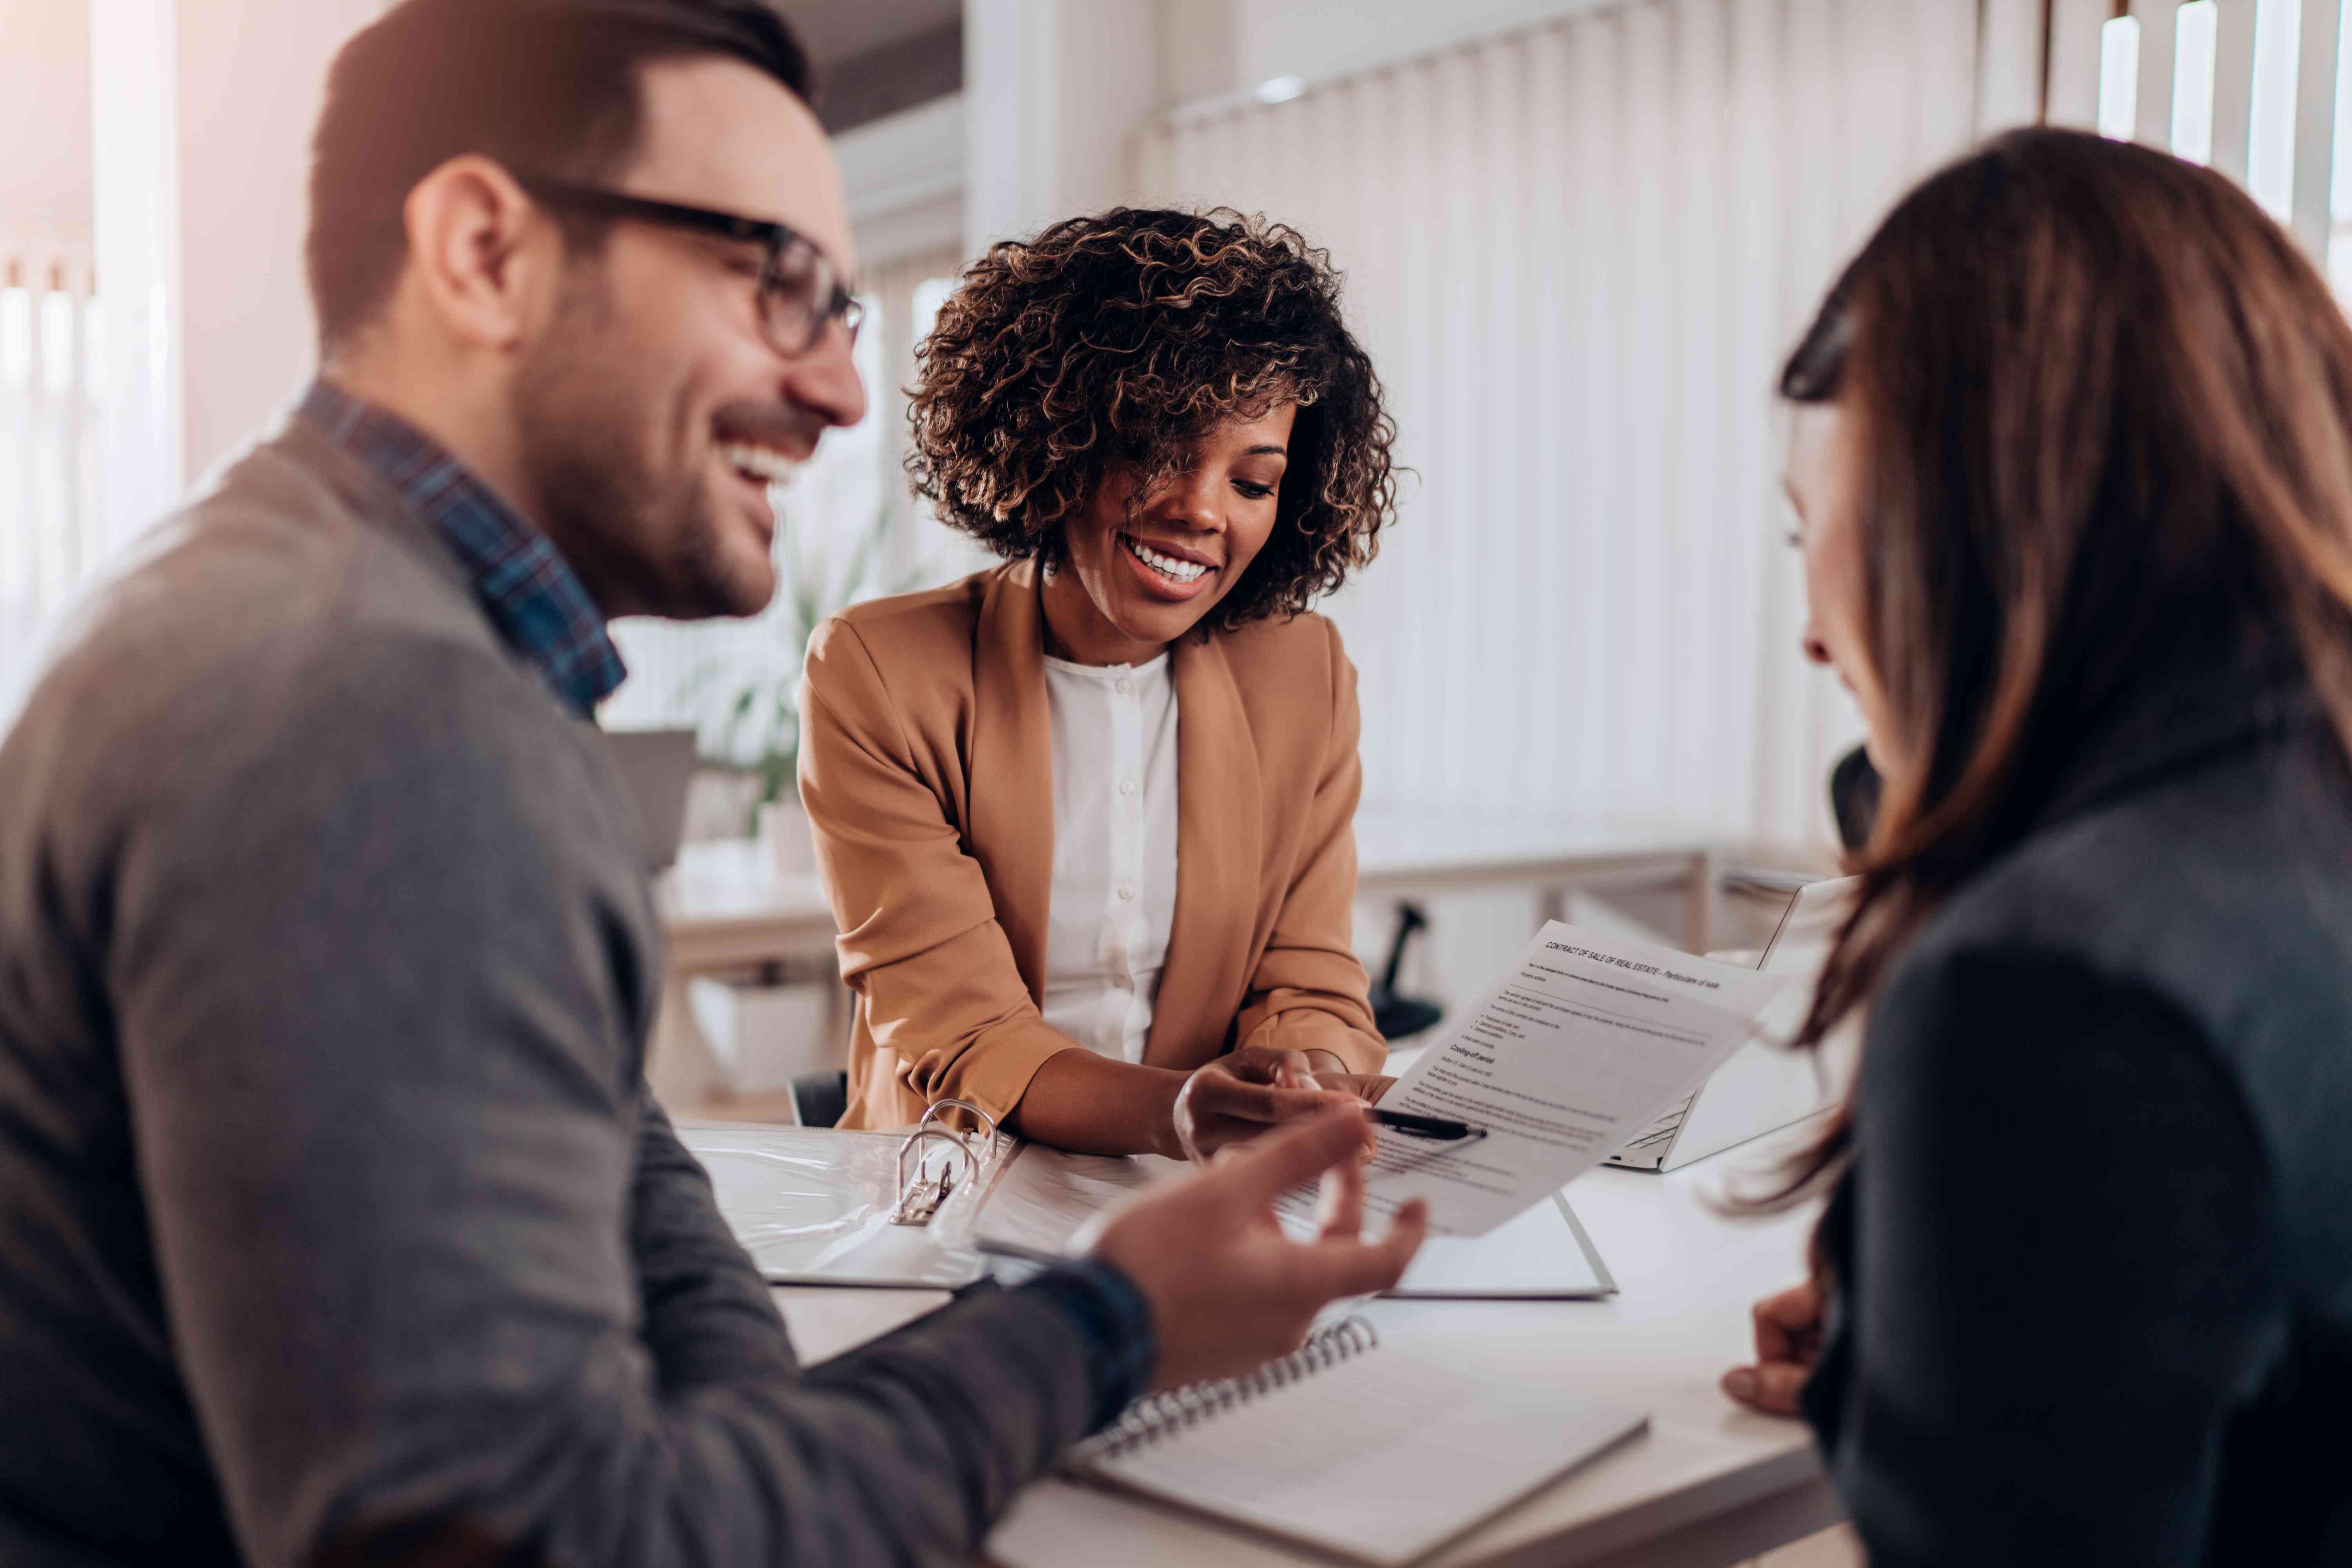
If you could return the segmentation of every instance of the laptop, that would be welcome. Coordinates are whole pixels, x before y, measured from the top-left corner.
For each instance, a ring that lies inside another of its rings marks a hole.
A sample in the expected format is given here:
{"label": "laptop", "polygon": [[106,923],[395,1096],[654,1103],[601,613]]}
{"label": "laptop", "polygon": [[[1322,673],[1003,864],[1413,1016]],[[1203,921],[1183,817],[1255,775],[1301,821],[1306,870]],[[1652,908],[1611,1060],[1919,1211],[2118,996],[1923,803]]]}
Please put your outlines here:
{"label": "laptop", "polygon": [[697,762],[697,732],[690,728],[604,732],[604,740],[635,821],[641,855],[647,871],[664,870],[677,859],[683,834],[688,794]]}
{"label": "laptop", "polygon": [[1851,1021],[1817,1051],[1792,1052],[1781,1043],[1793,1037],[1810,1003],[1816,978],[1848,907],[1857,879],[1844,878],[1811,883],[1800,889],[1779,924],[1758,966],[1762,972],[1789,976],[1791,981],[1759,1016],[1760,1037],[1741,1047],[1687,1099],[1663,1115],[1605,1163],[1622,1168],[1669,1172],[1830,1109],[1839,1092],[1853,1027]]}

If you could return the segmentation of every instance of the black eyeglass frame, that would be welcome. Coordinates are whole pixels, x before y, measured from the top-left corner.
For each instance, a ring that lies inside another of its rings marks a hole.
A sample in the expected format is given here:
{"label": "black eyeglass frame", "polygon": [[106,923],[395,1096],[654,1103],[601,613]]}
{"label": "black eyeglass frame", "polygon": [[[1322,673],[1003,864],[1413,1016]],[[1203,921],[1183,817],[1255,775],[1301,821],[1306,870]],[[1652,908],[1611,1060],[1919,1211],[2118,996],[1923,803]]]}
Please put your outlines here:
{"label": "black eyeglass frame", "polygon": [[[763,246],[767,253],[760,285],[761,294],[783,293],[774,280],[781,277],[782,258],[794,243],[804,245],[835,279],[829,296],[812,312],[805,340],[795,346],[776,341],[772,330],[765,334],[779,352],[796,358],[814,350],[830,321],[840,320],[852,344],[856,340],[866,310],[842,281],[831,259],[814,241],[786,224],[536,175],[516,174],[517,182],[538,202],[587,215],[636,220]],[[761,315],[763,325],[771,319],[764,306]]]}

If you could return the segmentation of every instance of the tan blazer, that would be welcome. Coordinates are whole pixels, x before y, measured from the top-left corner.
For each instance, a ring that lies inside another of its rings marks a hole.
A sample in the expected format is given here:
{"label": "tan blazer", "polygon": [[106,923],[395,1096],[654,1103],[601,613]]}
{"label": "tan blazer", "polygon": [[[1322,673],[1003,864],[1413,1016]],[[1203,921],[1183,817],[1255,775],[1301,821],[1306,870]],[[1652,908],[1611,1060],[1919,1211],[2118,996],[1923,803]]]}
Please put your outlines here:
{"label": "tan blazer", "polygon": [[[856,998],[845,1128],[903,1126],[940,1098],[964,1098],[1000,1114],[1013,1108],[1049,1056],[1082,1047],[1048,1026],[1039,1013],[1054,855],[1053,763],[1038,571],[1016,563],[931,592],[866,603],[825,622],[813,636],[803,689],[800,784],[837,926],[842,973]],[[1358,1072],[1377,1072],[1386,1059],[1349,932],[1357,868],[1351,824],[1360,788],[1355,674],[1328,620],[1311,615],[1177,644],[1171,668],[1179,710],[1179,873],[1171,935],[1144,1062],[1189,1070],[1241,1044],[1329,1050]]]}

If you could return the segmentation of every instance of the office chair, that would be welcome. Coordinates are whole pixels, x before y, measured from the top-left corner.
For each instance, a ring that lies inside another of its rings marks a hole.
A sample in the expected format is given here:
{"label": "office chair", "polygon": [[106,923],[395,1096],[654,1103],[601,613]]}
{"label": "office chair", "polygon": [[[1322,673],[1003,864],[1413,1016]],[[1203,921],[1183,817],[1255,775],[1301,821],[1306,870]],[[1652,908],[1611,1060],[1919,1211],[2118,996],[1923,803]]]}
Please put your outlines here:
{"label": "office chair", "polygon": [[802,1075],[790,1081],[790,1095],[796,1124],[803,1127],[830,1129],[836,1126],[846,1110],[846,1071],[843,1070]]}
{"label": "office chair", "polygon": [[1873,832],[1883,784],[1864,749],[1858,746],[1837,762],[1830,780],[1830,795],[1841,839],[1847,851],[1859,850]]}
{"label": "office chair", "polygon": [[1369,998],[1379,1032],[1391,1045],[1433,1027],[1443,1016],[1442,1007],[1430,1001],[1397,995],[1396,987],[1406,946],[1413,933],[1427,927],[1429,921],[1418,906],[1407,900],[1400,903],[1398,927],[1380,979],[1371,984]]}

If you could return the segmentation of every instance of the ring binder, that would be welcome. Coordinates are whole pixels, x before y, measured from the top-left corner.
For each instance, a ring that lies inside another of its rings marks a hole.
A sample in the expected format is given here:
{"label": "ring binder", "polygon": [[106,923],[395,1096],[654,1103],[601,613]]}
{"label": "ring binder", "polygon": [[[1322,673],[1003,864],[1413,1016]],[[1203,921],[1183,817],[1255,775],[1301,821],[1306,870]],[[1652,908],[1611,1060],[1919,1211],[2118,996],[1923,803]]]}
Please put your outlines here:
{"label": "ring binder", "polygon": [[1121,1456],[1162,1440],[1376,1348],[1379,1342],[1374,1325],[1360,1316],[1352,1316],[1315,1331],[1298,1350],[1241,1377],[1192,1384],[1136,1400],[1110,1426],[1074,1447],[1068,1458],[1076,1464]]}
{"label": "ring binder", "polygon": [[[918,1126],[898,1147],[896,1167],[897,1196],[889,1216],[893,1225],[927,1226],[953,1192],[978,1175],[986,1163],[998,1158],[1010,1140],[992,1115],[973,1103],[959,1100],[943,1100],[929,1106]],[[971,1136],[947,1124],[944,1113],[957,1110],[968,1113],[982,1125],[987,1142],[982,1151],[972,1148]],[[932,1175],[928,1151],[934,1142],[945,1148],[936,1175]],[[910,1177],[906,1164],[908,1152],[916,1153],[915,1170]],[[959,1152],[964,1159],[960,1172],[954,1156]]]}

